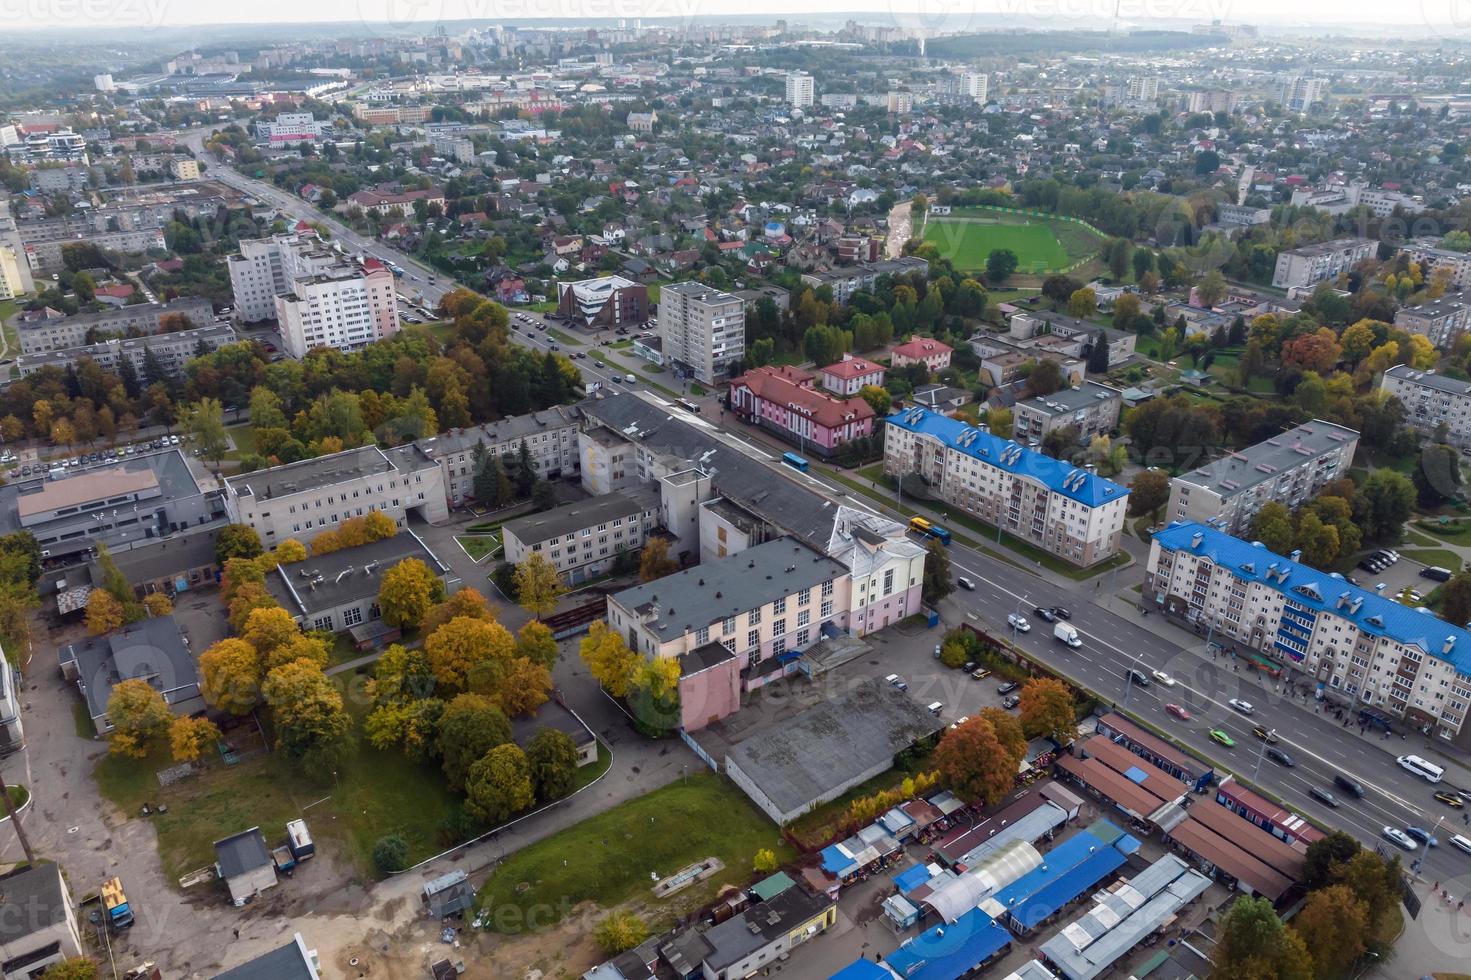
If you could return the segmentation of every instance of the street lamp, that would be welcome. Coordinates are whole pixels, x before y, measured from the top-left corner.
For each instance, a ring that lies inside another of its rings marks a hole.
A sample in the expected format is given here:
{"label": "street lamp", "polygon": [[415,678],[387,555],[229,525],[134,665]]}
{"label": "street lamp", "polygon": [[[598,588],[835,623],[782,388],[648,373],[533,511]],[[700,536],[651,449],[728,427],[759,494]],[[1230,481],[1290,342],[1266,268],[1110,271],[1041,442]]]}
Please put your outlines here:
{"label": "street lamp", "polygon": [[1143,651],[1137,653],[1131,666],[1131,672],[1126,675],[1126,694],[1122,712],[1127,713],[1132,691],[1136,685],[1134,673],[1138,671],[1139,665],[1141,663]]}
{"label": "street lamp", "polygon": [[1258,757],[1254,770],[1252,779],[1253,783],[1257,783],[1259,774],[1265,755],[1265,751],[1268,745],[1268,739],[1262,739]]}
{"label": "street lamp", "polygon": [[1011,624],[1012,628],[1012,643],[1014,648],[1017,644],[1018,628],[1018,624],[1020,621],[1022,604],[1029,601],[1026,596],[1018,596],[1016,606]]}

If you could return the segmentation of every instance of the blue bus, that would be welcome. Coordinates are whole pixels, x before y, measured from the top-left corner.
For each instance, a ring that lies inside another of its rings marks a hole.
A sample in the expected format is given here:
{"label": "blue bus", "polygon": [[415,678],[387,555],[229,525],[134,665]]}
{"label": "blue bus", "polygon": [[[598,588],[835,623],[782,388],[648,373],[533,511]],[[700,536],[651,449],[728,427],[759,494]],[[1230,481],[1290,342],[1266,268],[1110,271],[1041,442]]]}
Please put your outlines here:
{"label": "blue bus", "polygon": [[782,462],[801,472],[806,472],[809,468],[809,461],[793,452],[785,452],[782,457]]}
{"label": "blue bus", "polygon": [[933,523],[922,517],[917,516],[910,519],[910,530],[925,537],[935,539],[947,546],[951,543],[951,535],[949,531],[941,526]]}

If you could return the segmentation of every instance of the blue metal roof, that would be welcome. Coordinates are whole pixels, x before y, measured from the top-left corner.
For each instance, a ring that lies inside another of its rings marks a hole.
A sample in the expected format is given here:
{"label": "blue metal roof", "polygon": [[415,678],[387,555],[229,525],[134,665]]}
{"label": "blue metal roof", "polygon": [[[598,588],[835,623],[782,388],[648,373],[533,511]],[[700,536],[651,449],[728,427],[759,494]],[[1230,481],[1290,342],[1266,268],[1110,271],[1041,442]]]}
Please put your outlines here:
{"label": "blue metal roof", "polygon": [[857,863],[846,851],[837,845],[830,845],[821,851],[822,863],[823,870],[840,877],[853,867]]}
{"label": "blue metal roof", "polygon": [[[1327,612],[1351,621],[1364,632],[1420,648],[1425,654],[1449,662],[1459,673],[1471,675],[1471,632],[1374,592],[1354,585],[1342,577],[1310,567],[1271,552],[1260,544],[1247,542],[1199,522],[1179,522],[1153,535],[1162,549],[1197,554],[1227,568],[1244,581],[1261,584],[1280,593],[1298,605],[1317,612]],[[1286,655],[1301,661],[1303,653],[1279,644]]]}
{"label": "blue metal roof", "polygon": [[1027,929],[1034,928],[1093,887],[1124,864],[1126,860],[1125,842],[1137,847],[1137,840],[1127,834],[1115,841],[1115,846],[1101,845],[1095,836],[1085,831],[1062,843],[1044,856],[1044,864],[995,894],[991,899],[1005,907],[1009,917],[1008,924]]}
{"label": "blue metal roof", "polygon": [[901,894],[907,894],[930,880],[931,875],[928,869],[924,864],[917,863],[912,866],[894,875],[894,883]]}
{"label": "blue metal roof", "polygon": [[915,408],[889,415],[885,420],[887,425],[936,438],[949,447],[1007,472],[1036,480],[1053,491],[1090,506],[1097,506],[1125,497],[1129,492],[1128,488],[1009,440],[1003,439],[964,422],[927,409]]}
{"label": "blue metal roof", "polygon": [[893,974],[880,964],[869,960],[860,958],[830,976],[828,980],[893,980]]}
{"label": "blue metal roof", "polygon": [[1011,935],[978,908],[962,916],[953,924],[933,927],[907,941],[886,958],[890,969],[907,980],[957,980],[1011,943]]}
{"label": "blue metal roof", "polygon": [[1115,850],[1092,833],[1084,829],[1063,841],[1042,856],[1043,863],[993,894],[987,901],[993,901],[1008,909],[1087,860],[1090,854],[1103,850]]}

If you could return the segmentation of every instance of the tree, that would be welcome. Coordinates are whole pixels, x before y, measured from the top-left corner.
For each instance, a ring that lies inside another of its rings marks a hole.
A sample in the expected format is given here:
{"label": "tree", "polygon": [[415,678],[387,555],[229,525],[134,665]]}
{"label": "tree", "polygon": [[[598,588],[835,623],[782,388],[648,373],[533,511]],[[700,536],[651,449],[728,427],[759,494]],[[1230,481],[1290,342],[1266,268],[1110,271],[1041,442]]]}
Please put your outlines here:
{"label": "tree", "polygon": [[263,662],[267,662],[275,651],[288,645],[301,636],[299,625],[285,609],[276,606],[254,609],[247,618],[241,637],[255,648]]}
{"label": "tree", "polygon": [[1101,375],[1108,372],[1110,361],[1110,353],[1108,339],[1106,335],[1101,332],[1093,341],[1086,364],[1086,369],[1090,374]]}
{"label": "tree", "polygon": [[640,558],[639,575],[640,581],[646,583],[676,572],[679,567],[676,561],[668,557],[668,540],[662,537],[651,537],[646,542],[642,550]]}
{"label": "tree", "polygon": [[1065,683],[1054,678],[1040,677],[1025,682],[1019,694],[1019,707],[1023,731],[1029,738],[1043,736],[1051,738],[1061,744],[1070,742],[1076,726],[1075,708],[1071,692]]}
{"label": "tree", "polygon": [[[588,634],[580,643],[579,654],[595,680],[614,697],[621,698],[627,695],[630,682],[639,660],[638,656],[629,648],[622,635],[611,629],[605,621],[600,620],[593,623]],[[930,565],[926,562],[926,575]]]}
{"label": "tree", "polygon": [[1159,469],[1149,469],[1138,473],[1130,486],[1129,510],[1132,515],[1152,515],[1168,502],[1171,484],[1168,473]]}
{"label": "tree", "polygon": [[1116,329],[1125,330],[1133,330],[1136,319],[1141,315],[1141,302],[1136,294],[1127,292],[1122,294],[1115,299],[1112,311],[1112,324]]}
{"label": "tree", "polygon": [[1020,721],[1017,717],[1006,710],[998,707],[986,707],[981,710],[980,717],[990,722],[998,741],[1007,755],[1020,761],[1027,753],[1028,740],[1024,732]]}
{"label": "tree", "polygon": [[775,852],[768,848],[758,849],[753,859],[753,870],[762,874],[769,874],[775,872],[779,866]]}
{"label": "tree", "polygon": [[1070,296],[1067,303],[1067,312],[1069,316],[1080,319],[1090,316],[1097,311],[1097,298],[1093,289],[1085,286],[1073,292]]}
{"label": "tree", "polygon": [[452,691],[462,691],[469,687],[472,671],[492,663],[502,675],[510,666],[516,646],[513,635],[498,622],[461,616],[452,619],[428,636],[424,644],[424,651],[435,679],[442,688]]}
{"label": "tree", "polygon": [[1343,356],[1343,349],[1338,342],[1337,335],[1330,329],[1325,327],[1294,338],[1282,344],[1281,360],[1284,367],[1297,367],[1305,371],[1312,371],[1322,375],[1332,372]]}
{"label": "tree", "polygon": [[98,636],[114,631],[123,625],[124,617],[123,606],[109,593],[102,589],[93,589],[88,598],[86,609],[86,624],[89,635]]}
{"label": "tree", "polygon": [[72,958],[54,964],[47,968],[41,975],[40,980],[98,980],[98,968],[94,961],[84,958]]}
{"label": "tree", "polygon": [[1241,978],[1259,978],[1263,980],[1313,980],[1312,962],[1300,937],[1283,926],[1269,900],[1242,896],[1237,899],[1225,916],[1213,959],[1212,980],[1237,980]]}
{"label": "tree", "polygon": [[530,739],[526,747],[526,756],[536,797],[539,801],[546,802],[558,799],[568,794],[575,785],[578,760],[576,745],[570,736],[558,729],[542,728]]}
{"label": "tree", "polygon": [[1460,495],[1461,483],[1460,455],[1451,446],[1444,444],[1429,444],[1422,449],[1411,476],[1420,505],[1428,509],[1435,508]]}
{"label": "tree", "polygon": [[549,627],[537,620],[531,620],[526,623],[517,634],[516,656],[525,658],[550,670],[554,667],[560,652],[556,641]]}
{"label": "tree", "polygon": [[223,407],[216,398],[203,398],[199,402],[185,407],[180,419],[181,428],[189,434],[203,457],[216,460],[217,465],[230,446],[230,440],[224,424]]}
{"label": "tree", "polygon": [[433,602],[433,596],[438,579],[421,559],[407,558],[388,569],[381,578],[378,600],[384,624],[400,629],[417,627],[422,624]]}
{"label": "tree", "polygon": [[1195,292],[1201,306],[1208,308],[1213,307],[1224,297],[1226,290],[1225,280],[1220,271],[1213,269],[1206,273],[1195,286]]}
{"label": "tree", "polygon": [[923,571],[922,598],[926,604],[934,605],[954,591],[954,584],[952,580],[949,556],[945,547],[937,540],[932,539],[926,544],[927,555]]}
{"label": "tree", "polygon": [[1061,367],[1055,360],[1045,357],[1036,362],[1027,377],[1028,389],[1033,397],[1045,397],[1061,389],[1065,382]]}
{"label": "tree", "polygon": [[252,526],[241,524],[229,524],[222,528],[216,536],[215,549],[216,563],[222,566],[231,558],[253,559],[261,555],[263,550],[259,535]]}
{"label": "tree", "polygon": [[423,632],[426,636],[432,633],[445,623],[456,617],[465,617],[490,621],[496,618],[480,590],[467,586],[459,589],[454,593],[432,607],[421,623]]}
{"label": "tree", "polygon": [[559,597],[568,591],[552,563],[540,553],[533,553],[516,566],[514,576],[519,605],[534,616],[543,617],[555,611]]}
{"label": "tree", "polygon": [[1456,625],[1463,625],[1471,621],[1471,571],[1462,571],[1445,584],[1442,591],[1443,600],[1439,615],[1447,622]]}
{"label": "tree", "polygon": [[1303,875],[1304,884],[1309,891],[1315,891],[1335,882],[1342,867],[1362,849],[1356,838],[1341,830],[1336,830],[1308,845],[1305,856]]}
{"label": "tree", "polygon": [[144,680],[135,678],[121,681],[114,685],[108,699],[106,714],[112,728],[109,748],[113,753],[141,758],[147,755],[153,743],[164,736],[173,721],[173,716],[162,694]]}
{"label": "tree", "polygon": [[203,696],[208,703],[221,710],[238,715],[248,714],[259,702],[262,673],[262,659],[254,646],[242,639],[226,638],[217,642],[202,654],[199,660]]}
{"label": "tree", "polygon": [[[510,717],[519,717],[533,712],[549,699],[552,686],[551,674],[547,668],[524,657],[515,657],[502,671],[496,671],[493,691],[483,692],[492,694],[504,713]],[[471,687],[475,688],[476,675],[472,674]]]}
{"label": "tree", "polygon": [[989,285],[996,285],[1003,282],[1016,271],[1018,264],[1018,259],[1015,253],[1009,249],[999,249],[991,251],[986,260],[986,280]]}
{"label": "tree", "polygon": [[983,717],[972,717],[967,721],[945,732],[934,752],[933,764],[947,785],[962,798],[972,803],[981,802],[988,806],[998,804],[1014,786],[1019,758],[1014,758],[1003,747],[991,722]]}
{"label": "tree", "polygon": [[630,912],[614,909],[596,927],[594,935],[595,940],[605,953],[611,956],[633,948],[646,940],[649,934],[648,926],[642,918]]}
{"label": "tree", "polygon": [[161,592],[154,592],[145,596],[143,601],[150,617],[159,617],[173,614],[173,603],[167,595]]}
{"label": "tree", "polygon": [[1278,501],[1267,501],[1253,518],[1250,525],[1252,538],[1262,542],[1268,551],[1278,554],[1286,554],[1292,550],[1295,538],[1291,515],[1286,506]]}
{"label": "tree", "polygon": [[887,416],[892,406],[892,395],[885,389],[875,385],[867,385],[859,390],[859,397],[866,401],[880,419]]}
{"label": "tree", "polygon": [[306,660],[297,660],[274,669],[266,677],[261,687],[262,699],[271,707],[278,746],[294,761],[307,763],[307,768],[318,768],[317,764],[333,758],[344,748],[351,732],[352,722],[344,708],[341,694],[326,676],[320,665]]}
{"label": "tree", "polygon": [[986,411],[985,419],[987,427],[992,434],[1004,439],[1011,439],[1014,425],[1014,414],[1011,409],[994,407]]}
{"label": "tree", "polygon": [[511,727],[504,714],[487,698],[480,694],[459,694],[447,704],[439,720],[437,743],[447,783],[451,789],[458,791],[463,788],[471,767],[494,747],[511,741]]}
{"label": "tree", "polygon": [[470,767],[465,786],[467,812],[474,818],[486,824],[499,825],[514,815],[530,807],[535,800],[527,757],[521,748],[513,743],[496,745]]}
{"label": "tree", "polygon": [[1333,885],[1310,893],[1305,904],[1293,920],[1292,928],[1300,937],[1314,965],[1316,977],[1346,976],[1349,968],[1367,949],[1365,938],[1370,935],[1373,924],[1368,920],[1366,907],[1347,885]]}
{"label": "tree", "polygon": [[401,836],[390,834],[379,838],[375,843],[372,852],[373,864],[385,875],[403,871],[408,865],[408,846]]}
{"label": "tree", "polygon": [[196,760],[209,748],[219,742],[221,734],[217,726],[207,718],[202,717],[180,717],[173,720],[169,729],[169,737],[172,755],[176,762],[186,762]]}
{"label": "tree", "polygon": [[1360,490],[1367,505],[1366,519],[1362,524],[1367,539],[1380,539],[1398,535],[1401,528],[1412,512],[1415,496],[1415,489],[1411,481],[1402,474],[1393,470],[1381,468],[1371,471]]}

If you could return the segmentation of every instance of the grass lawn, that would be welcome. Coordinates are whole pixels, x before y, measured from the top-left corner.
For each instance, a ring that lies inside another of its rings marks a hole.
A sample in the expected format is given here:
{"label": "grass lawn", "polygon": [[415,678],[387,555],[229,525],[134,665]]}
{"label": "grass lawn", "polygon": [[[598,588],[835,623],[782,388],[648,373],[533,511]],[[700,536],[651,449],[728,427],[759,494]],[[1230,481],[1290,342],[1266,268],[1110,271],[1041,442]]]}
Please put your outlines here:
{"label": "grass lawn", "polygon": [[1010,249],[1018,258],[1018,272],[1036,274],[1065,268],[1072,263],[1069,255],[1049,225],[1040,222],[1033,224],[1002,223],[983,212],[961,216],[932,217],[927,220],[924,233],[925,241],[935,244],[943,257],[951,259],[957,269],[970,270],[983,269],[990,252],[1000,249]]}
{"label": "grass lawn", "polygon": [[1454,552],[1444,549],[1417,549],[1400,551],[1402,556],[1429,565],[1442,567],[1455,572],[1460,570],[1462,566],[1462,559]]}
{"label": "grass lawn", "polygon": [[20,352],[20,343],[16,329],[8,320],[20,310],[20,304],[13,300],[0,301],[0,325],[3,325],[4,336],[7,344],[7,358],[15,358]]}
{"label": "grass lawn", "polygon": [[621,350],[631,348],[633,344],[632,339],[625,339],[616,342],[610,345],[611,348]]}
{"label": "grass lawn", "polygon": [[[752,879],[751,860],[758,849],[771,848],[783,864],[796,856],[772,823],[732,784],[714,773],[700,772],[599,814],[509,856],[479,892],[479,905],[490,910],[490,928],[507,934],[556,924],[579,903],[590,899],[604,909],[637,900],[655,932],[712,898],[724,884],[743,884]],[[718,857],[726,866],[721,872],[664,900],[654,899],[649,873],[667,876],[708,857]]]}
{"label": "grass lawn", "polygon": [[554,328],[550,328],[546,331],[548,335],[561,343],[574,346],[584,346],[584,341]]}
{"label": "grass lawn", "polygon": [[1460,545],[1471,545],[1471,521],[1461,520],[1450,520],[1443,524],[1434,520],[1422,520],[1415,522],[1414,527],[1449,542]]}
{"label": "grass lawn", "polygon": [[232,453],[236,458],[242,455],[253,454],[256,450],[255,435],[251,424],[245,424],[227,427],[226,431],[235,447]]}
{"label": "grass lawn", "polygon": [[456,540],[472,560],[478,565],[499,551],[501,547],[501,542],[499,534],[489,534],[487,535],[465,535],[457,536]]}
{"label": "grass lawn", "polygon": [[611,766],[611,753],[606,745],[599,739],[598,744],[598,757],[596,762],[578,769],[573,787],[573,792],[581,789],[595,781],[608,771]]}
{"label": "grass lawn", "polygon": [[1416,547],[1424,547],[1431,548],[1438,547],[1440,543],[1428,535],[1419,532],[1407,526],[1404,530],[1404,536],[1401,542]]}

